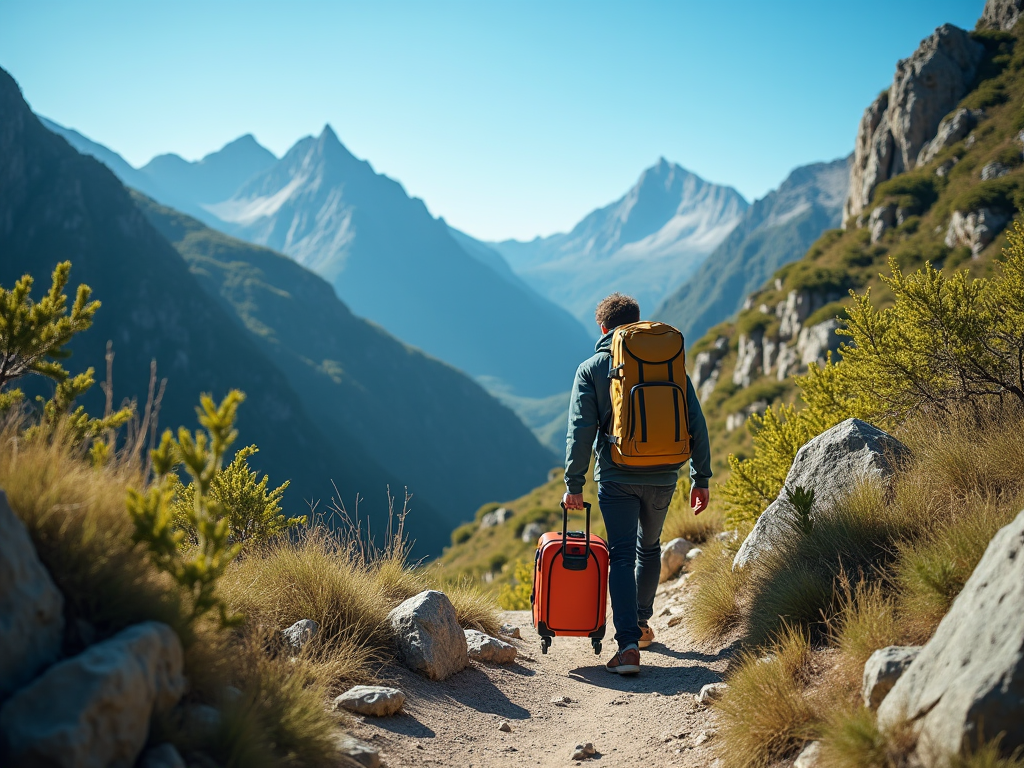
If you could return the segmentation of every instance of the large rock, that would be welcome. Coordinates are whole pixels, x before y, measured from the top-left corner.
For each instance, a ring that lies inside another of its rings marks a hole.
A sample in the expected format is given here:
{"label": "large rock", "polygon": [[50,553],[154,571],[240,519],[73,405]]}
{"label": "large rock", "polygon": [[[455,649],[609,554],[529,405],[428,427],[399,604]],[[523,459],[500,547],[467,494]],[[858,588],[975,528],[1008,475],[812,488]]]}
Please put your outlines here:
{"label": "large rock", "polygon": [[663,546],[661,552],[661,568],[659,582],[663,583],[675,577],[686,564],[686,556],[695,544],[683,538],[675,538]]}
{"label": "large rock", "polygon": [[979,739],[990,740],[1003,733],[1000,748],[1007,754],[1024,745],[1024,511],[994,536],[983,557],[934,634],[879,707],[878,718],[883,727],[907,717],[918,730],[919,758],[927,765],[939,765],[944,758],[965,748],[975,748]]}
{"label": "large rock", "polygon": [[1024,10],[1024,0],[987,0],[983,13],[977,24],[978,29],[995,29],[1007,31],[1011,30],[1016,24]]}
{"label": "large rock", "polygon": [[337,740],[338,751],[343,757],[343,766],[360,766],[364,768],[380,768],[382,762],[378,750],[374,747],[348,735],[340,735]]}
{"label": "large rock", "polygon": [[392,687],[359,685],[351,688],[334,699],[335,710],[341,708],[361,714],[377,717],[394,715],[403,705],[406,699],[405,694],[401,691]]}
{"label": "large rock", "polygon": [[151,716],[171,710],[185,692],[186,682],[183,673],[183,651],[178,637],[169,626],[156,622],[146,622],[129,628],[71,658],[57,663],[9,699],[0,710],[0,736],[6,759],[0,762],[8,768],[26,768],[44,766],[67,768],[128,768],[134,765],[146,743]]}
{"label": "large rock", "polygon": [[951,248],[961,245],[969,246],[973,257],[977,257],[982,251],[1010,221],[1011,215],[1002,209],[982,208],[981,209],[964,213],[958,210],[953,212],[945,238],[945,244]]}
{"label": "large rock", "polygon": [[0,490],[0,633],[3,649],[0,655],[0,702],[35,676],[39,671],[53,663],[59,655],[64,626],[63,613],[63,597],[40,561],[26,529],[10,508],[5,493]]}
{"label": "large rock", "polygon": [[872,202],[877,184],[913,168],[924,145],[935,137],[941,121],[967,93],[972,85],[984,50],[981,44],[972,40],[967,32],[947,23],[925,39],[910,57],[899,62],[891,87],[877,98],[865,112],[859,125],[851,169],[849,195],[843,210],[843,226],[858,218]]}
{"label": "large rock", "polygon": [[716,373],[722,359],[728,351],[728,337],[718,336],[712,347],[695,354],[691,381],[695,390],[699,391],[702,385],[711,379]]}
{"label": "large rock", "polygon": [[506,664],[514,662],[517,656],[517,650],[514,645],[476,630],[465,630],[465,635],[469,657],[480,662],[502,664]]}
{"label": "large rock", "polygon": [[435,680],[444,680],[468,666],[468,649],[465,634],[457,619],[456,611],[447,596],[441,591],[427,590],[408,599],[391,611],[388,618],[389,624],[395,634],[399,658],[405,666]]}
{"label": "large rock", "polygon": [[804,488],[815,492],[814,512],[848,493],[862,480],[888,481],[894,473],[893,460],[904,454],[907,450],[901,442],[880,429],[858,419],[848,419],[813,439],[799,449],[778,497],[761,515],[734,558],[734,569],[742,568],[769,550],[786,537],[794,535],[793,516],[785,489]]}
{"label": "large rock", "polygon": [[875,651],[865,664],[862,683],[862,697],[866,707],[876,709],[901,676],[919,654],[921,646],[890,646]]}

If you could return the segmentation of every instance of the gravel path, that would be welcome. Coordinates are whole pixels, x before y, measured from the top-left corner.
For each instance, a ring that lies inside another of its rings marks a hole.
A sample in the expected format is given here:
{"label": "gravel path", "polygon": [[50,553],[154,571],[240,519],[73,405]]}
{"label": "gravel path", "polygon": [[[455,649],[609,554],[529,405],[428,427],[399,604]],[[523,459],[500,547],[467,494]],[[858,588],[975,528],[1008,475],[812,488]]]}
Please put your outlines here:
{"label": "gravel path", "polygon": [[[656,633],[655,643],[642,653],[642,673],[628,678],[607,673],[602,666],[615,643],[608,637],[601,658],[594,655],[587,638],[556,638],[547,655],[542,655],[528,612],[508,612],[506,619],[522,628],[518,663],[504,667],[475,664],[445,682],[432,682],[403,669],[388,668],[383,675],[408,695],[403,712],[390,718],[365,718],[355,724],[353,735],[377,747],[388,766],[564,766],[575,765],[571,758],[575,745],[591,741],[598,752],[590,762],[602,766],[705,766],[713,764],[713,739],[704,740],[715,727],[713,712],[697,704],[694,696],[705,684],[719,681],[728,661],[730,647],[699,647],[689,640],[678,619],[686,608],[685,578],[660,588],[652,624]],[[555,704],[551,700],[568,696],[569,704]],[[498,730],[503,721],[510,725],[510,732]]]}

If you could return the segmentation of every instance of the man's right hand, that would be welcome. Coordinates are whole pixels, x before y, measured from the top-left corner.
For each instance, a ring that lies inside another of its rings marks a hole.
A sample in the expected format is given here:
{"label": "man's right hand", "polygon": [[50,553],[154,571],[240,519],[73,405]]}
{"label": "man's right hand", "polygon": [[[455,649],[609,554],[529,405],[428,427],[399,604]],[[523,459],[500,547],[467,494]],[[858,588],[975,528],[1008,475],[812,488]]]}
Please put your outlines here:
{"label": "man's right hand", "polygon": [[566,492],[563,497],[562,502],[567,509],[584,509],[584,498],[582,493],[574,494]]}

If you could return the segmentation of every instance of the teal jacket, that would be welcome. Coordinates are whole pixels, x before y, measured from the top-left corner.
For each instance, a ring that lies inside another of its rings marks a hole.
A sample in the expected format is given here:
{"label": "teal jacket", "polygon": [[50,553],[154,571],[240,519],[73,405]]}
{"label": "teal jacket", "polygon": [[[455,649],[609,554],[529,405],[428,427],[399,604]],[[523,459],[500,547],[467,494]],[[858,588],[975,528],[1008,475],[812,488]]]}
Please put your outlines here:
{"label": "teal jacket", "polygon": [[[641,471],[619,467],[612,462],[608,440],[602,426],[608,424],[611,414],[609,375],[611,359],[612,330],[601,337],[596,346],[597,353],[582,363],[577,369],[571,396],[566,443],[565,482],[569,493],[582,493],[596,438],[596,463],[594,475],[595,481],[643,485],[676,485],[679,471]],[[691,381],[687,375],[687,408],[692,447],[690,474],[693,485],[706,489],[712,475],[708,434],[705,419]]]}

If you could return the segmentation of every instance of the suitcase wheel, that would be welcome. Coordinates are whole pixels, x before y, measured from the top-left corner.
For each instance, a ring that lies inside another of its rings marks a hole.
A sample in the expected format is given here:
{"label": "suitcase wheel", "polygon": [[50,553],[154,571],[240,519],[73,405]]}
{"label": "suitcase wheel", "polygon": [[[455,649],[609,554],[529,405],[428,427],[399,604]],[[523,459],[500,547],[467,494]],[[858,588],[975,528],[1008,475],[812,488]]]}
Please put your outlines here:
{"label": "suitcase wheel", "polygon": [[600,639],[592,639],[592,644],[596,655],[600,655],[602,651],[602,643]]}
{"label": "suitcase wheel", "polygon": [[542,654],[547,654],[549,648],[551,644],[551,637],[541,637],[541,648]]}

